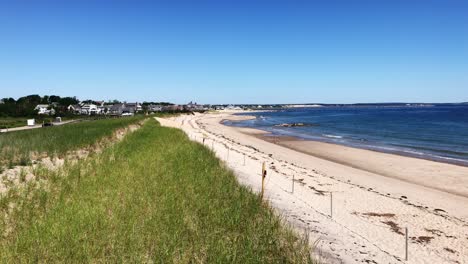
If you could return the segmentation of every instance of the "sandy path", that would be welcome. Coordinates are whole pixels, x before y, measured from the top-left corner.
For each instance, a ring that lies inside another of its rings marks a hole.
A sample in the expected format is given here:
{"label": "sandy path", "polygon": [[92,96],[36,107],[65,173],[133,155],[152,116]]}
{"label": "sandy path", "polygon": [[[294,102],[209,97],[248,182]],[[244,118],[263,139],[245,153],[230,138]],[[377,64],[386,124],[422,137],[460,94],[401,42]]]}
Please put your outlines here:
{"label": "sandy path", "polygon": [[[409,263],[468,263],[468,225],[467,198],[431,188],[373,173],[312,156],[262,140],[250,134],[264,132],[248,129],[233,128],[219,124],[220,120],[233,118],[229,113],[177,117],[170,119],[159,119],[162,125],[182,128],[191,139],[203,143],[210,148],[233,169],[241,183],[250,186],[255,192],[261,189],[261,163],[266,162],[269,168],[266,183],[266,198],[298,232],[308,232],[312,243],[317,243],[317,255],[325,258],[326,262],[365,263],[398,263],[405,262],[405,244],[404,227],[409,229]],[[331,213],[330,199],[333,193],[333,217],[329,217]],[[294,192],[292,192],[293,175],[295,180]]]}

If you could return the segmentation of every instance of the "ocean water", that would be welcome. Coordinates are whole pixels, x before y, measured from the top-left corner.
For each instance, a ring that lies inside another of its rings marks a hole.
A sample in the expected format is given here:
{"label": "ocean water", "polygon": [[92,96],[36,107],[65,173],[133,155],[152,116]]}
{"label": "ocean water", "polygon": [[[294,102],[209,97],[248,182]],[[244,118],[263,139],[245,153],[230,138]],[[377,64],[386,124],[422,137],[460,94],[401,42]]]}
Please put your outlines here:
{"label": "ocean water", "polygon": [[[271,112],[261,112],[251,113],[247,115],[255,115],[257,119],[251,120],[234,122],[225,120],[225,125],[256,128],[271,132],[275,135],[283,135],[338,144],[367,149],[417,157],[468,166],[468,105],[436,105],[432,106],[387,107],[382,106],[360,107],[328,107],[289,109]],[[284,123],[304,123],[311,126],[297,127],[279,127],[275,125]]]}

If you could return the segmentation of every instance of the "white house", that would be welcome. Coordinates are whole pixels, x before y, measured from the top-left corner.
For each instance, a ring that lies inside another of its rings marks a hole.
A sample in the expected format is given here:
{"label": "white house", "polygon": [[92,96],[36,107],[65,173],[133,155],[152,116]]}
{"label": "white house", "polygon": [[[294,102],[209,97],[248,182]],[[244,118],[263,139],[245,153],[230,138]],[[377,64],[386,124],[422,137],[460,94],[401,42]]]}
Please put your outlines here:
{"label": "white house", "polygon": [[69,109],[67,110],[76,114],[80,114],[81,112],[81,105],[77,104],[75,105],[69,105],[67,109]]}
{"label": "white house", "polygon": [[85,115],[100,114],[101,110],[101,109],[96,106],[98,105],[92,104],[84,104],[81,108],[81,114]]}
{"label": "white house", "polygon": [[49,107],[49,105],[45,104],[39,104],[33,109],[38,111],[38,114],[43,115],[51,115],[55,114],[55,110],[52,108],[53,109],[48,109]]}
{"label": "white house", "polygon": [[242,108],[238,106],[230,105],[224,109],[232,111],[237,111],[242,110]]}
{"label": "white house", "polygon": [[151,112],[161,112],[163,108],[161,105],[156,105],[150,104],[152,105],[148,105],[148,111]]}

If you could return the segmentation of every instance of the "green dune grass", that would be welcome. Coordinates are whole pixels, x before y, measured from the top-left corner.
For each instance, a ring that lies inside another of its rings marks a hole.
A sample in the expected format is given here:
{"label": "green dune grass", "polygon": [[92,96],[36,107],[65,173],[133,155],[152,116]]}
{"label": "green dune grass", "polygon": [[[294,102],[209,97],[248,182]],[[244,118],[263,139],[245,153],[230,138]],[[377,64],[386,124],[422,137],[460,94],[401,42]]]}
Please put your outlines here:
{"label": "green dune grass", "polygon": [[26,126],[27,124],[27,118],[6,117],[0,117],[0,129],[13,128],[17,127]]}
{"label": "green dune grass", "polygon": [[[64,170],[53,174],[44,170],[39,177],[50,184],[31,183],[24,191],[9,194],[0,204],[3,216],[9,211],[8,216],[3,218],[1,231],[4,235],[1,239],[0,262],[71,262],[86,263],[90,262],[213,263],[311,263],[310,253],[306,243],[285,226],[276,214],[247,188],[240,185],[233,174],[217,159],[211,151],[199,144],[190,141],[181,130],[161,127],[154,121],[149,121],[139,130],[125,137],[123,141],[108,148],[100,154],[94,154],[85,160],[73,165],[65,165]],[[9,209],[11,202],[15,204],[14,209]]]}
{"label": "green dune grass", "polygon": [[89,146],[104,137],[109,136],[117,129],[125,127],[144,118],[139,116],[135,117],[112,119],[107,119],[92,121],[88,121],[60,126],[52,127],[47,127],[35,129],[5,133],[0,134],[0,169],[17,165],[27,165],[31,160],[33,155],[60,156],[65,154],[69,151]]}

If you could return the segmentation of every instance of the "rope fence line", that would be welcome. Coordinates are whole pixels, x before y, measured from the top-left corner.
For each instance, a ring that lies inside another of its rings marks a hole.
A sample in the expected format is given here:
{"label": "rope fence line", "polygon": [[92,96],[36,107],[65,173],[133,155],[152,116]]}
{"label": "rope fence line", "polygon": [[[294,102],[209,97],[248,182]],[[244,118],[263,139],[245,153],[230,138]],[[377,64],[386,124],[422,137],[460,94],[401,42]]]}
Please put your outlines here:
{"label": "rope fence line", "polygon": [[[330,215],[319,210],[309,203],[296,195],[290,192],[274,182],[272,182],[274,185],[281,189],[286,193],[298,200],[308,207],[315,211],[317,213],[327,218],[337,224],[341,227],[347,230],[353,234],[357,236],[366,241],[377,248],[377,249],[391,257],[401,262],[401,259],[387,251],[382,248],[376,244],[360,234],[334,219],[330,217]],[[380,226],[382,227],[386,229],[388,229],[384,226]]]}
{"label": "rope fence line", "polygon": [[[330,213],[325,213],[317,209],[312,205],[308,202],[299,197],[290,191],[285,189],[274,181],[271,181],[273,175],[269,173],[265,186],[267,186],[271,183],[283,191],[301,202],[305,205],[313,210],[317,213],[325,217],[334,222],[334,223],[347,230],[351,233],[364,240],[379,250],[383,253],[396,260],[400,262],[403,260],[401,258],[387,251],[380,246],[370,240],[364,236],[360,234],[343,224],[339,222],[335,219],[333,219],[333,213],[332,209],[333,207],[332,192],[329,192],[331,197],[330,202]],[[388,231],[388,227],[383,225],[377,225],[372,223],[366,222],[368,224],[385,229],[385,231]],[[220,142],[221,145],[224,145],[227,150],[230,148],[224,142]],[[258,160],[258,163],[262,164],[262,161]],[[405,255],[409,252],[405,251]],[[293,175],[293,180],[296,177]],[[356,218],[362,221],[362,219]],[[241,153],[242,155],[245,153]]]}
{"label": "rope fence line", "polygon": [[[330,196],[330,212],[329,214],[322,212],[306,201],[294,194],[295,189],[294,185],[295,179],[295,175],[283,174],[284,178],[292,178],[292,190],[287,190],[273,181],[271,183],[278,187],[280,189],[301,202],[308,207],[317,213],[327,218],[346,230],[367,242],[388,256],[400,262],[404,260],[408,260],[408,228],[405,226],[405,257],[399,257],[387,251],[364,236],[360,234],[333,218],[333,213],[332,209],[333,205],[332,194]],[[227,152],[227,162],[238,163],[233,159],[229,162],[229,156],[230,148],[228,144],[236,144],[228,140],[217,140],[218,138],[210,134],[207,138],[211,139],[211,149],[214,153],[218,154],[214,146],[219,143]],[[240,164],[246,165],[246,159],[258,163],[262,164],[262,160],[255,160],[251,159],[249,154],[256,154],[256,152],[250,153],[246,153],[246,150],[241,149],[237,150],[232,149],[232,152],[236,152],[242,155]],[[367,221],[366,221],[358,217],[356,218],[366,224],[381,228],[388,232],[388,226],[381,225]],[[205,140],[204,133],[198,131],[197,133],[201,134],[201,139],[204,146]],[[270,173],[265,186],[268,186],[272,177]],[[198,138],[195,134],[194,140],[199,142]],[[432,252],[436,255],[442,258],[437,252]],[[247,147],[237,143],[240,147],[245,148]],[[272,157],[262,157],[265,159],[269,159]],[[301,171],[306,169],[298,167]],[[301,185],[298,189],[303,189]],[[295,164],[287,164],[291,166]],[[279,172],[276,174],[282,175]]]}

